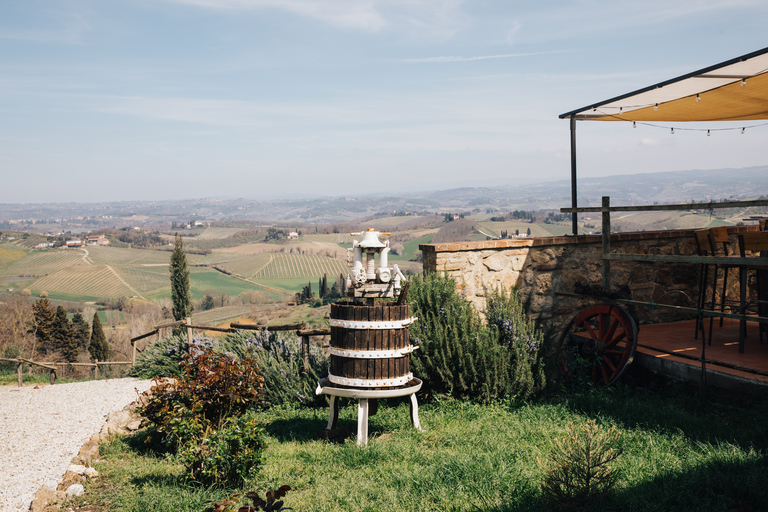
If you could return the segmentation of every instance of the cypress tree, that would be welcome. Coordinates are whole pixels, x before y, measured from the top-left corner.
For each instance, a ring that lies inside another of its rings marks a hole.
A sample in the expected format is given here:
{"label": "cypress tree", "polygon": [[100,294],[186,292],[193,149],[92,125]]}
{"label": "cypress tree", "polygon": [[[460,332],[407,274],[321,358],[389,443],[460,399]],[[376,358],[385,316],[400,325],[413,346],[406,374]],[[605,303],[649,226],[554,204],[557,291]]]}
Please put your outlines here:
{"label": "cypress tree", "polygon": [[74,330],[74,335],[77,341],[78,348],[85,350],[88,348],[90,337],[90,328],[81,313],[78,312],[73,315],[72,323]]}
{"label": "cypress tree", "polygon": [[65,359],[69,362],[74,362],[77,360],[78,348],[78,341],[75,337],[73,325],[67,317],[66,312],[62,306],[58,306],[54,318],[52,331],[53,345],[56,349],[61,351]]}
{"label": "cypress tree", "polygon": [[110,348],[106,340],[98,314],[94,314],[91,332],[90,343],[88,348],[91,355],[91,359],[94,360],[105,361],[109,359],[110,352]]}
{"label": "cypress tree", "polygon": [[[170,266],[171,278],[171,295],[173,307],[173,317],[176,321],[184,319],[192,315],[192,307],[190,291],[190,279],[186,256],[184,252],[182,239],[177,233],[175,239],[174,250],[171,256]],[[185,328],[182,326],[177,326],[173,328],[174,335],[183,335]]]}
{"label": "cypress tree", "polygon": [[40,344],[39,348],[40,352],[44,354],[49,350],[54,349],[51,345],[52,341],[52,333],[53,323],[55,315],[55,311],[47,298],[41,298],[33,304],[33,311],[35,320],[34,331],[37,340]]}

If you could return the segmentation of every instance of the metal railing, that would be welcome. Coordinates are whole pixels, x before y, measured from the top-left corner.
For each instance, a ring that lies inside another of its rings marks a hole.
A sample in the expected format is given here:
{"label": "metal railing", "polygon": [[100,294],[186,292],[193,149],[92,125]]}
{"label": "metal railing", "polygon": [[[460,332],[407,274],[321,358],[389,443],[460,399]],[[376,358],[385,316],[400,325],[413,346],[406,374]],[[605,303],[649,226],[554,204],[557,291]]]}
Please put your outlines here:
{"label": "metal railing", "polygon": [[768,258],[750,258],[746,262],[744,258],[725,256],[664,255],[620,254],[611,254],[610,238],[611,228],[611,212],[665,211],[707,210],[764,206],[768,206],[768,200],[731,201],[723,202],[693,203],[658,205],[621,206],[610,206],[610,196],[602,196],[602,207],[560,208],[561,213],[601,213],[602,219],[602,249],[600,257],[603,262],[602,267],[603,289],[610,290],[610,261],[620,260],[629,261],[708,264],[725,264],[739,266],[748,266],[768,265]]}

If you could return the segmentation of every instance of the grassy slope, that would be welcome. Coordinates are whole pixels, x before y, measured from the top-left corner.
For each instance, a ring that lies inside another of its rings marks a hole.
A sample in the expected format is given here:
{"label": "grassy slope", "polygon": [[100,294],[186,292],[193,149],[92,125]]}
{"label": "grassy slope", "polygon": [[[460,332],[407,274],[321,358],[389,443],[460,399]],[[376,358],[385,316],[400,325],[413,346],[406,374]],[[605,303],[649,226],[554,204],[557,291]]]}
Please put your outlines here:
{"label": "grassy slope", "polygon": [[[544,511],[538,486],[545,473],[539,461],[545,461],[555,439],[565,435],[570,422],[580,424],[592,417],[605,427],[614,426],[621,432],[620,447],[625,451],[616,463],[623,475],[613,495],[587,510],[722,511],[739,501],[746,510],[760,510],[768,500],[768,487],[763,484],[768,465],[764,427],[768,417],[768,409],[763,400],[740,408],[733,402],[727,407],[700,404],[698,400],[681,397],[673,398],[616,387],[600,393],[565,396],[542,403],[513,408],[502,404],[482,406],[466,402],[444,401],[423,404],[419,413],[426,432],[418,433],[409,424],[408,406],[401,399],[383,403],[368,423],[371,439],[367,448],[356,448],[353,437],[341,445],[317,440],[316,433],[325,429],[328,409],[295,411],[277,410],[262,415],[269,436],[264,467],[244,488],[262,493],[286,483],[294,489],[286,496],[286,505],[302,511],[473,510]],[[238,490],[206,490],[184,481],[184,469],[167,458],[146,453],[140,436],[133,440],[119,439],[101,449],[100,479],[88,481],[87,502],[107,505],[107,510],[136,511],[150,510],[203,511],[206,499],[221,499]],[[356,405],[348,405],[340,410],[339,426],[356,431]]]}
{"label": "grassy slope", "polygon": [[562,234],[558,228],[562,227],[567,230],[565,226],[542,224],[533,224],[517,221],[493,222],[489,221],[478,223],[481,230],[494,236],[501,236],[501,231],[506,230],[509,235],[514,235],[517,229],[521,235],[525,235],[528,229],[531,228],[531,236],[536,237],[543,237]]}
{"label": "grassy slope", "polygon": [[[300,292],[308,283],[312,283],[312,289],[316,294],[318,291],[318,282],[317,278],[302,278],[270,279],[254,278],[253,281],[261,284],[294,293]],[[335,281],[338,277],[327,276],[329,281]],[[333,283],[329,282],[330,287]]]}
{"label": "grassy slope", "polygon": [[426,244],[431,242],[434,233],[430,233],[422,236],[413,240],[403,243],[404,249],[402,255],[404,259],[411,259],[414,255],[419,249],[419,244]]}
{"label": "grassy slope", "polygon": [[0,246],[0,268],[4,268],[18,260],[24,258],[29,252],[11,244],[4,244]]}

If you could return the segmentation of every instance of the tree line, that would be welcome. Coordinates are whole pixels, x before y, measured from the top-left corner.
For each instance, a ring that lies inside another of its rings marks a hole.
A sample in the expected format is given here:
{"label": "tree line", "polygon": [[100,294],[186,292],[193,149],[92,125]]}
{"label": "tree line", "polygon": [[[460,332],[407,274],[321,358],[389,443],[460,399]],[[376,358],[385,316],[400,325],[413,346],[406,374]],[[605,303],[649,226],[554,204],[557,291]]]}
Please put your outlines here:
{"label": "tree line", "polygon": [[311,280],[300,292],[294,295],[294,299],[297,304],[309,304],[314,307],[319,307],[323,305],[337,301],[345,297],[344,284],[346,280],[343,274],[340,274],[336,282],[330,288],[328,285],[327,275],[325,273],[322,278],[319,278],[317,295],[313,292]]}
{"label": "tree line", "polygon": [[[498,215],[490,216],[490,222],[504,222],[513,220],[517,220],[530,223],[543,223],[547,224],[559,222],[567,222],[571,220],[570,214],[564,214],[551,211],[516,210]],[[492,209],[486,213],[495,213]]]}
{"label": "tree line", "polygon": [[81,351],[87,350],[90,354],[92,360],[107,361],[110,356],[110,348],[103,331],[99,315],[95,313],[90,327],[80,312],[74,314],[72,320],[69,319],[65,310],[61,305],[54,308],[47,298],[41,298],[32,306],[34,317],[34,324],[32,328],[36,339],[38,352],[43,355],[58,351],[67,362],[76,362]]}

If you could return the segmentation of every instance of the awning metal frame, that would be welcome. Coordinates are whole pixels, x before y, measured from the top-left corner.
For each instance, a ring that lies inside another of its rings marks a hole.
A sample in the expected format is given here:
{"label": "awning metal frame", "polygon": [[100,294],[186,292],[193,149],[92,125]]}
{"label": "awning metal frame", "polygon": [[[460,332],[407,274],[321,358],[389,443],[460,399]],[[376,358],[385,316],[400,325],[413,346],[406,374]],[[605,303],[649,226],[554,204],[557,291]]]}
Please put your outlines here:
{"label": "awning metal frame", "polygon": [[[741,80],[749,78],[754,75],[714,74],[709,73],[768,53],[768,47],[704,68],[649,86],[577,109],[559,115],[560,119],[570,118],[571,180],[572,209],[576,209],[578,201],[577,196],[577,170],[576,147],[576,121],[610,117],[603,113],[592,115],[583,115],[584,112],[595,111],[602,106],[610,104],[633,96],[651,91],[692,78],[707,78]],[[572,229],[573,235],[578,235],[578,223],[577,214],[574,210],[572,214]]]}

